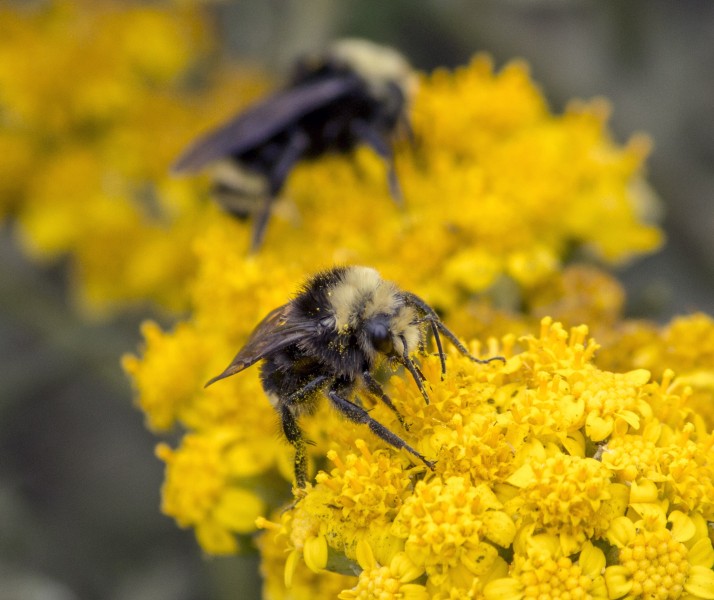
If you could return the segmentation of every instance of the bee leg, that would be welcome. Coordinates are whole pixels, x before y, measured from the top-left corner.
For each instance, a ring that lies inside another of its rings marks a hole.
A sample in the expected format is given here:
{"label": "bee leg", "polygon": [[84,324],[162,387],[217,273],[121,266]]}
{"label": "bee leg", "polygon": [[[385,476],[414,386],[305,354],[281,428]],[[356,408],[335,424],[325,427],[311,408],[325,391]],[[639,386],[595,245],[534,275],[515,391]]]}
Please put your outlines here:
{"label": "bee leg", "polygon": [[417,142],[414,130],[410,121],[408,117],[405,115],[400,117],[399,123],[399,127],[406,133],[406,137],[410,146],[412,150],[415,150],[417,146]]}
{"label": "bee leg", "polygon": [[432,470],[435,468],[435,463],[427,459],[398,436],[381,424],[375,420],[362,408],[340,396],[334,388],[328,391],[327,395],[334,408],[351,421],[358,424],[366,424],[374,434],[392,446],[398,449],[404,449],[416,457]]}
{"label": "bee leg", "polygon": [[250,252],[255,253],[261,246],[264,238],[267,224],[271,213],[272,207],[275,197],[269,194],[264,200],[253,226],[251,241]]}
{"label": "bee leg", "polygon": [[302,129],[296,128],[292,130],[286,147],[275,164],[269,177],[269,191],[271,195],[276,196],[282,188],[290,172],[296,163],[300,160],[310,144],[310,138]]}
{"label": "bee leg", "polygon": [[296,481],[297,488],[305,488],[307,480],[307,458],[304,438],[295,418],[287,404],[282,404],[279,408],[283,431],[288,441],[292,444],[295,449],[295,457],[294,470]]}
{"label": "bee leg", "polygon": [[368,391],[379,398],[385,405],[393,411],[403,428],[408,431],[409,427],[402,416],[394,405],[390,397],[386,394],[377,380],[373,377],[369,371],[365,371],[362,376]]}
{"label": "bee leg", "polygon": [[446,372],[446,358],[440,336],[438,327],[435,320],[430,314],[418,320],[419,323],[428,322],[437,347],[437,353],[440,359],[441,371],[441,379],[443,382]]}
{"label": "bee leg", "polygon": [[309,137],[301,129],[296,129],[290,137],[287,146],[272,170],[268,176],[268,193],[264,200],[253,227],[250,252],[254,253],[261,246],[274,201],[282,188],[292,168],[302,157],[309,145]]}
{"label": "bee leg", "polygon": [[424,399],[427,405],[430,403],[429,397],[424,387],[423,382],[427,379],[408,355],[406,340],[404,336],[400,336],[403,344],[404,352],[400,362],[405,366],[412,376]]}
{"label": "bee leg", "polygon": [[436,324],[433,319],[428,319],[430,325],[437,349],[439,355],[441,367],[441,379],[443,380],[446,373],[446,365],[445,356],[438,328]]}
{"label": "bee leg", "polygon": [[320,375],[311,380],[301,388],[290,395],[284,403],[289,406],[299,402],[304,399],[319,388],[328,378],[326,375]]}
{"label": "bee leg", "polygon": [[394,200],[399,206],[403,206],[403,198],[394,163],[394,157],[393,152],[388,143],[378,131],[361,120],[355,120],[350,125],[353,133],[360,139],[373,149],[378,155],[384,159],[387,164],[388,174],[387,172],[390,194]]}

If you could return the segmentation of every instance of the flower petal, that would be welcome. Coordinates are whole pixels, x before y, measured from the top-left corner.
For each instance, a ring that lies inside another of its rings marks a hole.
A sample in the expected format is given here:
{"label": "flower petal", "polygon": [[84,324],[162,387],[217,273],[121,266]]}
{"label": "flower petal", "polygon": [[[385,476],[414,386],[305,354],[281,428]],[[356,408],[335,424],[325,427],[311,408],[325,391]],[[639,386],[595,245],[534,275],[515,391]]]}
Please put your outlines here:
{"label": "flower petal", "polygon": [[633,581],[628,578],[629,573],[626,568],[620,565],[615,565],[606,568],[604,577],[608,592],[609,597],[613,600],[624,596],[630,592],[633,586]]}
{"label": "flower petal", "polygon": [[606,565],[606,561],[604,553],[590,542],[586,542],[583,546],[580,556],[579,561],[580,566],[583,572],[595,580],[595,577],[601,575]]}
{"label": "flower petal", "polygon": [[506,548],[512,543],[516,533],[516,527],[511,517],[503,511],[487,511],[483,516],[483,533],[487,538],[501,547]]}
{"label": "flower petal", "polygon": [[684,585],[686,591],[700,599],[709,600],[714,600],[714,571],[708,568],[701,566],[693,566],[690,571],[689,576]]}
{"label": "flower petal", "polygon": [[685,514],[683,512],[675,510],[670,514],[668,519],[672,524],[671,532],[673,539],[679,542],[685,542],[689,540],[694,536],[696,529],[694,522]]}
{"label": "flower petal", "polygon": [[510,578],[503,578],[494,580],[487,584],[484,590],[484,598],[487,600],[521,600],[523,597],[523,592],[522,585],[514,579]]}
{"label": "flower petal", "polygon": [[324,536],[318,535],[319,536],[310,537],[304,542],[303,553],[305,563],[311,571],[318,573],[326,568],[328,556],[328,549],[327,542]]}
{"label": "flower petal", "polygon": [[710,569],[714,566],[714,549],[712,546],[712,541],[707,537],[698,540],[689,550],[688,555],[688,559],[691,564],[695,566],[701,566]]}
{"label": "flower petal", "polygon": [[629,544],[634,538],[636,534],[636,529],[634,524],[630,518],[624,516],[620,516],[612,521],[606,535],[609,542],[619,548],[622,548]]}

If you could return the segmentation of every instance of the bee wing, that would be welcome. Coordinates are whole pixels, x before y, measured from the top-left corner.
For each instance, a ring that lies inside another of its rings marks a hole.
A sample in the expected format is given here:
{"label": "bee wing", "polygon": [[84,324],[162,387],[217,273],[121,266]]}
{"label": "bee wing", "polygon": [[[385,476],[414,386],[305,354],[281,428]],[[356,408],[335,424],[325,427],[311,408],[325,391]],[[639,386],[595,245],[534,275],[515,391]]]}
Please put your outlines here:
{"label": "bee wing", "polygon": [[186,150],[175,163],[172,169],[175,173],[197,171],[212,162],[232,154],[238,154],[248,151],[265,142],[298,119],[352,91],[359,83],[355,77],[336,76],[331,78],[300,84],[272,95],[242,112],[228,122],[200,138]]}
{"label": "bee wing", "polygon": [[217,381],[237,373],[249,367],[264,358],[302,339],[311,329],[309,323],[291,321],[291,304],[286,304],[271,311],[256,327],[241,350],[237,354],[226,369],[220,374],[208,381],[205,385],[205,388]]}

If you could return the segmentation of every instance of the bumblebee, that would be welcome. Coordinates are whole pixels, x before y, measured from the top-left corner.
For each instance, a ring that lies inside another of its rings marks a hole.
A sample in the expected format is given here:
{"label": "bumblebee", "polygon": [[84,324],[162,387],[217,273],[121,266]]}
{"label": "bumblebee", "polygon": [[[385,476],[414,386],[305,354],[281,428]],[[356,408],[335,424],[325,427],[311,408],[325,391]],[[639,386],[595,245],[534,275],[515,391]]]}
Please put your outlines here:
{"label": "bumblebee", "polygon": [[[393,49],[357,39],[347,39],[336,42],[323,56],[299,61],[286,88],[264,99],[198,140],[178,159],[173,168],[176,173],[198,171],[210,165],[214,167],[214,196],[227,211],[240,218],[245,218],[256,212],[250,250],[256,251],[262,242],[273,204],[294,166],[301,160],[317,158],[327,153],[349,153],[360,144],[366,144],[387,162],[390,192],[398,202],[401,196],[393,162],[391,141],[400,123],[409,131],[407,103],[415,88],[416,78],[407,61]],[[256,199],[262,199],[262,206],[256,209]]]}
{"label": "bumblebee", "polygon": [[432,332],[441,362],[442,377],[447,367],[440,335],[444,336],[463,354],[478,363],[487,363],[500,357],[483,360],[474,357],[440,319],[434,310],[415,294],[401,290],[393,283],[382,279],[376,270],[361,266],[335,267],[317,274],[306,282],[299,293],[286,304],[271,311],[257,326],[243,347],[224,371],[209,381],[207,385],[240,372],[261,360],[260,374],[262,385],[271,403],[281,418],[283,433],[295,449],[295,476],[297,487],[304,488],[307,481],[306,443],[298,423],[300,415],[314,413],[320,396],[326,396],[332,407],[352,422],[367,425],[372,432],[393,447],[406,450],[433,470],[434,464],[398,436],[370,416],[354,393],[358,383],[395,413],[402,426],[407,429],[404,419],[372,373],[381,357],[401,365],[410,373],[428,405],[429,397],[424,385],[425,378],[411,356],[416,351],[425,349],[427,329]]}

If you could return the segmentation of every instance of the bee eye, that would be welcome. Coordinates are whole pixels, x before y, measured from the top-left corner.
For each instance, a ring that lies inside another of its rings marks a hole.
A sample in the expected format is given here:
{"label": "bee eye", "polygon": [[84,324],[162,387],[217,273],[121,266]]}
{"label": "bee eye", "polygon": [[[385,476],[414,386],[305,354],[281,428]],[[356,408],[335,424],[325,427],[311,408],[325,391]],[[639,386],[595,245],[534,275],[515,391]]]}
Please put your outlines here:
{"label": "bee eye", "polygon": [[369,336],[371,342],[375,349],[382,353],[387,354],[391,353],[393,349],[393,341],[390,329],[386,323],[380,320],[381,321],[371,321],[365,324],[365,328]]}

